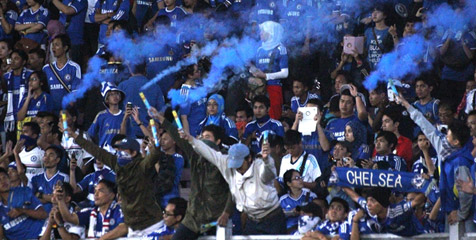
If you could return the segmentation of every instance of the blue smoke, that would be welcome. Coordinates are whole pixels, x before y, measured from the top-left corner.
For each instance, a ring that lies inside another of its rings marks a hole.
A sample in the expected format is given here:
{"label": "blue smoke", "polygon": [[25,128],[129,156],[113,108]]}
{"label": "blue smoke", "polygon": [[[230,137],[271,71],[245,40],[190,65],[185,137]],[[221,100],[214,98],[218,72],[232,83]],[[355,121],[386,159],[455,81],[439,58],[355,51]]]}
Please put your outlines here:
{"label": "blue smoke", "polygon": [[83,97],[86,92],[93,87],[99,85],[102,80],[108,77],[101,73],[101,66],[107,63],[102,59],[97,56],[95,56],[89,60],[89,64],[88,73],[84,74],[80,85],[77,90],[70,93],[63,97],[62,102],[62,106],[64,110],[70,103],[74,103],[79,99]]}

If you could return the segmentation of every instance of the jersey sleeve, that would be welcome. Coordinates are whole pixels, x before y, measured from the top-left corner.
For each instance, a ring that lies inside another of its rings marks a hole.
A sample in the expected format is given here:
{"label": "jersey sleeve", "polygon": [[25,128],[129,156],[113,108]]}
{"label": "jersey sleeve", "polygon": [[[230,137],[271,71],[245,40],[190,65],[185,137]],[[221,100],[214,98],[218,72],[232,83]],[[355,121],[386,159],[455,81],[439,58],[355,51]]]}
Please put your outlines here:
{"label": "jersey sleeve", "polygon": [[34,195],[32,190],[28,189],[29,199],[31,203],[28,207],[29,209],[33,209],[34,210],[38,209],[38,208],[43,206],[38,198]]}
{"label": "jersey sleeve", "polygon": [[67,5],[69,6],[73,8],[74,8],[75,12],[78,13],[80,12],[87,7],[87,1],[85,0],[76,0],[74,1],[73,1],[69,4]]}
{"label": "jersey sleeve", "polygon": [[22,11],[20,15],[17,19],[15,23],[16,24],[23,24],[25,12],[27,10],[23,10],[25,11]]}
{"label": "jersey sleeve", "polygon": [[88,186],[90,181],[91,181],[91,176],[92,176],[90,173],[89,175],[85,177],[78,183],[77,182],[78,187],[80,187],[82,191],[87,190],[88,190]]}
{"label": "jersey sleeve", "polygon": [[278,49],[280,50],[279,61],[279,66],[281,70],[284,69],[288,68],[288,58],[287,49],[283,46],[282,46]]}
{"label": "jersey sleeve", "polygon": [[43,12],[39,13],[38,23],[42,24],[45,28],[49,20],[49,14],[47,9],[45,8]]}
{"label": "jersey sleeve", "polygon": [[95,17],[96,11],[100,11],[101,7],[101,1],[97,1],[95,5],[93,10],[91,12],[88,17],[91,22],[91,23],[95,23],[96,21],[95,22]]}
{"label": "jersey sleeve", "polygon": [[14,27],[15,23],[18,18],[18,14],[16,12],[12,11],[8,11],[6,14],[6,19],[8,23]]}
{"label": "jersey sleeve", "polygon": [[79,225],[86,226],[86,227],[89,226],[90,218],[92,210],[91,208],[85,208],[87,209],[82,209],[82,210],[76,213],[78,217],[79,221]]}
{"label": "jersey sleeve", "polygon": [[122,1],[122,2],[117,12],[112,18],[112,20],[127,20],[129,16],[127,15],[129,14],[130,2],[128,1]]}
{"label": "jersey sleeve", "polygon": [[97,135],[99,131],[99,122],[98,124],[100,116],[101,115],[97,115],[95,119],[88,130],[88,135],[92,138],[98,137],[97,136]]}

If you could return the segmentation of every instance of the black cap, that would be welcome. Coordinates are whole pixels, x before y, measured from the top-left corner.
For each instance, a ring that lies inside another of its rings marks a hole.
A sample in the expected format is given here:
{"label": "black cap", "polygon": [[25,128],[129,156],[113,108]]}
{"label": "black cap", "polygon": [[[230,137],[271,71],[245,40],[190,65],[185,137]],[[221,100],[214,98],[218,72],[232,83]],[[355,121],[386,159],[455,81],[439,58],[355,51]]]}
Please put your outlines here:
{"label": "black cap", "polygon": [[[124,137],[126,138],[118,139],[112,143],[112,145],[114,148],[127,149],[135,151],[140,152],[140,145],[137,141],[136,139],[129,137]],[[117,141],[121,141],[117,144],[116,143]]]}

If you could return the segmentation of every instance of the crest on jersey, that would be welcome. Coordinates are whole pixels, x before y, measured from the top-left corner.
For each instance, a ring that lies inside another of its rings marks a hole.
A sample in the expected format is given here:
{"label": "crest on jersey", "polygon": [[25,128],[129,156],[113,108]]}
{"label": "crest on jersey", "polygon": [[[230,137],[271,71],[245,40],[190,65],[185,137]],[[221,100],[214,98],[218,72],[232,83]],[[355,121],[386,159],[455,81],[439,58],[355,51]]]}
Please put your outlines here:
{"label": "crest on jersey", "polygon": [[275,2],[272,2],[268,5],[272,8],[275,8],[276,5]]}
{"label": "crest on jersey", "polygon": [[110,226],[115,224],[115,220],[114,219],[110,219]]}
{"label": "crest on jersey", "polygon": [[39,159],[38,158],[37,156],[32,156],[30,160],[32,161],[30,162],[35,162]]}
{"label": "crest on jersey", "polygon": [[174,52],[171,48],[168,53],[171,57],[172,56],[174,55]]}
{"label": "crest on jersey", "polygon": [[173,14],[175,15],[172,15],[172,18],[176,20],[177,19],[177,15]]}
{"label": "crest on jersey", "polygon": [[298,4],[296,7],[297,10],[301,10],[302,7],[301,4]]}
{"label": "crest on jersey", "polygon": [[36,15],[36,20],[39,21],[40,19],[40,15]]}
{"label": "crest on jersey", "polygon": [[65,76],[65,80],[68,81],[72,80],[71,79],[71,75],[70,74],[66,74]]}
{"label": "crest on jersey", "polygon": [[400,3],[399,3],[395,5],[395,10],[397,13],[399,15],[404,18],[406,18],[408,16],[408,12],[406,6],[404,4]]}

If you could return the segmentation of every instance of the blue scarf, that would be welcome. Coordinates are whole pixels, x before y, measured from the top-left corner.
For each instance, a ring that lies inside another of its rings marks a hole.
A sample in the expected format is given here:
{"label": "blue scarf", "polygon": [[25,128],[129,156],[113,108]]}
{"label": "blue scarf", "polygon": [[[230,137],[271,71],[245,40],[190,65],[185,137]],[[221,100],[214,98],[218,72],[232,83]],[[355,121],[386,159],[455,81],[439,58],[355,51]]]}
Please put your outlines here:
{"label": "blue scarf", "polygon": [[331,175],[329,181],[329,185],[332,185],[344,187],[382,187],[393,188],[398,191],[403,192],[421,192],[425,193],[429,188],[431,181],[422,178],[421,174],[407,172],[389,171],[353,168],[346,168],[338,167]]}

